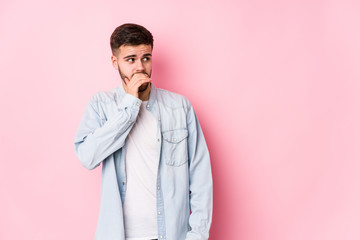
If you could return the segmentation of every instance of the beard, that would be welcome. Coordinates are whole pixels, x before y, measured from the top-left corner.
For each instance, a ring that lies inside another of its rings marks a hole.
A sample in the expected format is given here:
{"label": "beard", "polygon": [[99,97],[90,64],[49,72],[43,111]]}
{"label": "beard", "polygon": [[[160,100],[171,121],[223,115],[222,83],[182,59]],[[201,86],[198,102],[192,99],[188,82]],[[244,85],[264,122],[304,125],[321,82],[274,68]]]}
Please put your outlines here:
{"label": "beard", "polygon": [[[121,78],[125,85],[126,85],[125,78],[129,79],[130,80],[131,78],[125,75],[121,70],[119,64],[118,66],[118,70]],[[146,90],[148,87],[149,83],[148,82],[143,84],[139,87],[138,92],[142,92]],[[148,76],[150,79],[151,75],[151,71],[150,70],[150,74],[149,74],[144,71],[142,72],[138,72],[133,74],[132,77],[136,74],[144,74]]]}
{"label": "beard", "polygon": [[149,83],[145,83],[143,84],[139,87],[138,92],[142,92],[146,90],[148,87]]}

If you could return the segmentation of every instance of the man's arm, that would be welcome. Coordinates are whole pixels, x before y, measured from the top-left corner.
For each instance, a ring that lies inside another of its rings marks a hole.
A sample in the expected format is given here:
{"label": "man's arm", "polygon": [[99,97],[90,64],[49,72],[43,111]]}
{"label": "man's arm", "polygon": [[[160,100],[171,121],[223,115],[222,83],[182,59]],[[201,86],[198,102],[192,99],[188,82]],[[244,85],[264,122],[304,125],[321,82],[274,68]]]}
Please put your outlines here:
{"label": "man's arm", "polygon": [[207,147],[201,128],[191,104],[190,107],[187,118],[189,135],[188,140],[189,170],[190,180],[189,178],[190,192],[190,204],[191,214],[189,220],[191,231],[187,232],[186,240],[205,240],[209,238],[209,234],[212,218],[213,196],[212,176],[209,153]]}
{"label": "man's arm", "polygon": [[126,138],[136,120],[139,110],[141,104],[141,100],[127,93],[122,99],[118,107],[118,112],[110,119],[104,119],[105,117],[100,112],[98,103],[94,97],[89,101],[77,132],[74,144],[76,153],[83,166],[90,170],[95,168],[100,165],[101,162],[110,155],[124,146]]}

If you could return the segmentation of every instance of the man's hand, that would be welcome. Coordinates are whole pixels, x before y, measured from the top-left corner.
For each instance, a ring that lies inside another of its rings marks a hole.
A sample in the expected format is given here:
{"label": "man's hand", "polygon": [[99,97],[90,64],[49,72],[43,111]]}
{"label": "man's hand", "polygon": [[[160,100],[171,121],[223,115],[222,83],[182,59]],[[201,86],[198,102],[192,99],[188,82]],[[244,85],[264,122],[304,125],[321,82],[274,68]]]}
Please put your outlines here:
{"label": "man's hand", "polygon": [[127,93],[139,98],[139,87],[146,83],[150,83],[151,81],[151,80],[147,74],[143,73],[137,73],[133,75],[133,76],[130,80],[126,77],[124,78],[125,82],[126,83],[122,82],[124,88],[126,92]]}

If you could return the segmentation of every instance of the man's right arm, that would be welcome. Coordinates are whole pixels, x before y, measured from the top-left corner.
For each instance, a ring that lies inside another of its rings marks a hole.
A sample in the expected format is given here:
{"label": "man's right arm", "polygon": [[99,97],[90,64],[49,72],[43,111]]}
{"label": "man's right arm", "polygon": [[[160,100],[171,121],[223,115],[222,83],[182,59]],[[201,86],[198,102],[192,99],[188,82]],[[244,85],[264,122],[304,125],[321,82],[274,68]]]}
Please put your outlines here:
{"label": "man's right arm", "polygon": [[121,100],[118,106],[118,112],[109,119],[104,119],[103,114],[100,113],[99,108],[99,104],[94,97],[89,101],[77,132],[74,144],[76,153],[83,166],[90,170],[95,168],[100,165],[101,162],[110,155],[124,146],[126,138],[136,120],[141,104],[141,100],[127,93]]}

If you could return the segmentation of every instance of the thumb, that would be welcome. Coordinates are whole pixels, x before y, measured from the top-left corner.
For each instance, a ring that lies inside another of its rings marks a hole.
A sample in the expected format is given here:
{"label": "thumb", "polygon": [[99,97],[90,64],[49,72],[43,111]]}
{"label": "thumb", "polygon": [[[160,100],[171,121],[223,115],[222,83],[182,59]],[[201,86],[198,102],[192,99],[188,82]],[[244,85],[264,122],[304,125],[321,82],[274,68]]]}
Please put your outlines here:
{"label": "thumb", "polygon": [[123,79],[125,84],[126,85],[131,81],[126,77]]}

